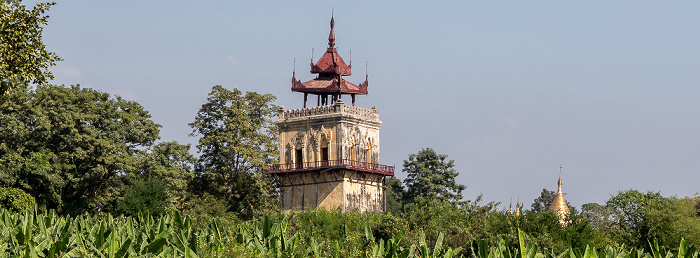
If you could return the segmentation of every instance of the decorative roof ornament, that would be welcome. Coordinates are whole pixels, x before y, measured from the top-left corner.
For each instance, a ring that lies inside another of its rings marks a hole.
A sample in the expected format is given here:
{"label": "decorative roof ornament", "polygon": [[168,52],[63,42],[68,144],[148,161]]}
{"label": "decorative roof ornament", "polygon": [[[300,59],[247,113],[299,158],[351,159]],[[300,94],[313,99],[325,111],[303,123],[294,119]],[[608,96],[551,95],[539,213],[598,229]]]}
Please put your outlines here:
{"label": "decorative roof ornament", "polygon": [[[349,82],[342,78],[344,76],[351,76],[352,64],[347,65],[339,55],[335,46],[334,17],[332,13],[330,24],[330,31],[328,39],[328,48],[318,60],[315,64],[312,57],[310,67],[311,65],[310,73],[319,75],[314,79],[303,83],[295,77],[297,76],[293,71],[292,84],[292,91],[304,93],[304,107],[306,107],[306,102],[309,94],[318,95],[318,105],[332,105],[344,95],[351,95],[353,107],[355,104],[355,95],[367,95],[368,78],[367,74],[364,82],[358,85]],[[331,97],[329,102],[328,97]]]}
{"label": "decorative roof ornament", "polygon": [[513,213],[512,200],[512,196],[510,199],[509,213],[512,214]]}
{"label": "decorative roof ornament", "polygon": [[330,41],[328,42],[329,48],[333,48],[335,45],[334,25],[334,18],[332,13],[332,17],[330,23],[330,28],[331,28],[328,39]]}
{"label": "decorative roof ornament", "polygon": [[570,211],[563,194],[562,187],[561,171],[562,167],[560,163],[560,171],[559,178],[557,183],[558,185],[558,189],[554,199],[549,209],[549,210],[553,212],[557,215],[559,219],[559,223],[564,226],[564,225],[568,224],[567,219],[567,215],[568,217]]}

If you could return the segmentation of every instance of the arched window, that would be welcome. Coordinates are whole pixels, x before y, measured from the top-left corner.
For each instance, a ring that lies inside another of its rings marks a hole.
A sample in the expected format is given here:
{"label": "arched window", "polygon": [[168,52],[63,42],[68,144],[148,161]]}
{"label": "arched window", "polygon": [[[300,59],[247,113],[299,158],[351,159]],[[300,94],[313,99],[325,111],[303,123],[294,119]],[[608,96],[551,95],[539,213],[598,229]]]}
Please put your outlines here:
{"label": "arched window", "polygon": [[299,169],[303,168],[303,149],[299,147],[296,149],[295,156],[295,165],[297,169]]}
{"label": "arched window", "polygon": [[328,140],[324,137],[322,137],[321,142],[320,150],[321,152],[320,154],[321,166],[328,166],[329,156],[329,144]]}
{"label": "arched window", "polygon": [[366,159],[367,167],[371,166],[372,162],[372,145],[370,144],[368,144],[366,148]]}

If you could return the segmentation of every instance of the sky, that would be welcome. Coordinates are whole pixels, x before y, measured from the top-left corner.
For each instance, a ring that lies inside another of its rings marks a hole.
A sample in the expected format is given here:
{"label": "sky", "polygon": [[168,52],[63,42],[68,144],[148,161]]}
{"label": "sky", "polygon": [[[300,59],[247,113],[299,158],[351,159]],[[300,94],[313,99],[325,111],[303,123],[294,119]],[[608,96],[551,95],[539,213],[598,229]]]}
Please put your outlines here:
{"label": "sky", "polygon": [[187,136],[193,130],[188,126],[214,85],[276,95],[276,103],[289,109],[302,108],[303,94],[290,92],[293,69],[302,82],[314,78],[308,71],[311,58],[318,59],[326,48],[331,14],[335,17],[336,47],[345,61],[354,60],[354,74],[345,79],[359,84],[368,72],[370,94],[356,98],[358,107],[378,107],[383,123],[380,132],[381,164],[396,165],[397,178],[406,178],[401,166],[409,155],[429,147],[455,161],[458,182],[467,186],[463,196],[471,200],[483,193],[483,200],[501,202],[501,209],[519,200],[528,208],[544,188],[554,191],[561,168],[565,198],[578,208],[584,203],[603,203],[620,190],[660,191],[664,196],[692,196],[700,191],[700,70],[700,1],[310,1],[114,1],[60,0],[51,8],[43,39],[49,49],[65,59],[55,66],[53,84],[78,85],[117,95],[142,104],[161,127],[161,140],[193,144],[193,154],[198,138]]}

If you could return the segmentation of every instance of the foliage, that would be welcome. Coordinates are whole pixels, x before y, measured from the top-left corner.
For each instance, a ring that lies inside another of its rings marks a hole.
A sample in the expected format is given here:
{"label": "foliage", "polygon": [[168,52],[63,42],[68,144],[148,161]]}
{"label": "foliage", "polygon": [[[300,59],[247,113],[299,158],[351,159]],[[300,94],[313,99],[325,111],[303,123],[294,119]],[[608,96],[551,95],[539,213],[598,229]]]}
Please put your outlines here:
{"label": "foliage", "polygon": [[250,92],[242,93],[238,88],[231,91],[220,86],[214,86],[207,99],[207,103],[203,104],[196,116],[194,122],[189,124],[193,129],[192,135],[200,135],[201,137],[197,146],[200,154],[196,167],[199,191],[210,193],[216,197],[224,199],[232,211],[251,217],[254,212],[267,209],[277,209],[275,194],[269,178],[262,173],[265,164],[273,163],[278,155],[276,126],[270,119],[276,109],[271,102],[275,99],[273,95]]}
{"label": "foliage", "polygon": [[[655,241],[667,246],[678,246],[683,237],[688,244],[700,244],[700,210],[693,198],[662,197],[659,192],[649,192],[643,193],[633,189],[620,191],[617,195],[613,196],[603,205],[593,203],[583,204],[583,215],[594,227],[599,240],[603,243],[642,247],[648,247],[648,243]],[[670,251],[676,251],[672,247]]]}
{"label": "foliage", "polygon": [[656,240],[662,245],[674,247],[680,245],[681,239],[685,238],[686,242],[699,246],[700,244],[700,216],[698,216],[698,211],[692,202],[687,199],[681,199],[674,197],[669,197],[657,202],[653,202],[649,204],[649,209],[646,215],[649,225],[649,238]]}
{"label": "foliage", "polygon": [[176,203],[176,210],[181,211],[182,214],[193,218],[194,223],[199,226],[203,226],[213,219],[216,218],[224,218],[230,221],[239,221],[237,217],[232,213],[227,211],[226,203],[222,200],[218,199],[208,193],[204,193],[201,195],[190,195],[186,197],[181,201]]}
{"label": "foliage", "polygon": [[442,154],[437,154],[432,148],[424,148],[416,154],[410,154],[408,160],[404,160],[403,171],[407,173],[407,177],[404,181],[407,190],[405,194],[404,203],[411,203],[419,197],[448,202],[457,205],[463,205],[461,192],[467,188],[456,182],[456,178],[459,174],[454,168],[454,160],[446,161],[448,155]]}
{"label": "foliage", "polygon": [[403,201],[405,193],[400,179],[393,177],[391,177],[386,180],[386,184],[389,186],[386,189],[386,212],[392,214],[397,215],[401,215],[403,210]]}
{"label": "foliage", "polygon": [[[532,211],[538,212],[543,211],[548,211],[556,196],[556,192],[554,191],[550,191],[545,188],[543,188],[543,189],[540,196],[535,199],[534,200],[532,206],[531,204]],[[571,205],[569,201],[566,201],[567,205],[568,206],[570,211],[576,211],[575,207]]]}
{"label": "foliage", "polygon": [[532,206],[531,204],[532,211],[538,212],[543,211],[547,211],[555,198],[556,194],[554,191],[550,191],[544,188],[543,189],[540,196],[535,199],[534,200]]}
{"label": "foliage", "polygon": [[[300,221],[295,222],[296,218],[313,215],[316,211],[273,217],[267,217],[247,222],[232,222],[216,218],[201,226],[196,226],[192,219],[177,212],[168,215],[156,216],[139,215],[130,217],[105,215],[66,217],[59,216],[53,210],[43,213],[34,211],[18,212],[0,209],[0,256],[7,257],[225,257],[449,257],[455,256],[481,258],[549,258],[558,257],[581,258],[609,257],[613,258],[698,258],[698,252],[695,245],[682,239],[672,250],[656,241],[649,243],[648,250],[610,245],[598,249],[589,245],[578,245],[572,241],[567,242],[562,250],[555,250],[538,244],[535,237],[516,227],[513,239],[494,235],[496,243],[478,238],[466,248],[452,246],[446,240],[453,236],[439,232],[436,239],[432,240],[420,229],[403,228],[388,237],[379,237],[372,228],[376,225],[379,215],[352,213],[348,214],[350,220],[345,224],[347,238],[343,240],[331,239],[295,228],[295,224],[300,227]],[[357,223],[357,218],[365,218],[364,223]],[[347,217],[341,214],[335,218]]]}
{"label": "foliage", "polygon": [[0,254],[4,257],[12,256],[33,257],[88,257],[165,256],[173,257],[178,256],[190,257],[209,256],[221,256],[225,244],[229,238],[219,220],[213,220],[205,227],[195,230],[189,217],[181,217],[179,213],[159,217],[147,216],[130,217],[94,216],[83,215],[73,218],[59,216],[52,210],[47,213],[28,212],[24,213],[16,213],[5,210],[0,212]]}
{"label": "foliage", "polygon": [[120,193],[125,176],[134,173],[139,165],[139,157],[158,138],[159,126],[150,120],[150,114],[138,103],[111,96],[109,94],[76,86],[69,87],[46,85],[41,85],[32,90],[25,86],[14,89],[5,97],[9,100],[0,104],[0,185],[19,188],[35,197],[40,206],[68,213],[78,214],[88,210],[106,210]]}
{"label": "foliage", "polygon": [[663,196],[659,193],[650,192],[642,193],[636,190],[627,190],[625,191],[620,191],[617,195],[610,198],[606,204],[613,212],[615,217],[617,230],[614,236],[621,242],[625,243],[631,246],[642,246],[652,240],[649,235],[650,231],[650,221],[647,216],[651,204],[662,200]]}
{"label": "foliage", "polygon": [[139,173],[134,176],[143,180],[153,180],[162,182],[171,198],[183,198],[188,189],[188,185],[194,177],[193,165],[197,159],[189,152],[190,144],[182,145],[175,141],[163,142],[156,143],[148,153],[143,153],[141,160],[141,167]]}
{"label": "foliage", "polygon": [[[595,245],[599,244],[600,240],[595,231],[584,217],[571,213],[569,215],[569,223],[565,226],[559,225],[559,219],[555,213],[548,211],[541,211],[537,212],[532,210],[525,211],[519,216],[506,211],[493,212],[489,214],[486,231],[491,236],[498,236],[510,243],[516,243],[518,236],[518,229],[529,235],[531,241],[539,246],[543,246],[552,251],[559,252],[564,251],[568,244],[570,242],[578,246],[585,245]],[[484,238],[492,244],[496,244],[500,239],[488,238]]]}
{"label": "foliage", "polygon": [[124,197],[118,200],[116,209],[117,213],[126,215],[127,216],[135,216],[141,213],[146,214],[157,215],[156,216],[165,214],[169,204],[169,200],[166,187],[158,181],[152,180],[137,180],[125,188]]}
{"label": "foliage", "polygon": [[43,26],[47,25],[49,16],[43,14],[55,3],[38,3],[31,9],[27,9],[25,5],[21,5],[21,0],[3,0],[0,8],[0,95],[4,95],[11,89],[25,82],[44,83],[53,78],[52,73],[47,69],[62,59],[54,53],[47,51],[42,40]]}
{"label": "foliage", "polygon": [[601,205],[596,203],[587,203],[583,204],[581,210],[582,210],[581,214],[587,219],[593,228],[602,230],[608,228],[612,227],[614,223],[613,218],[613,210],[605,205]]}
{"label": "foliage", "polygon": [[32,196],[21,190],[16,188],[10,188],[0,187],[0,208],[5,209],[9,209],[19,211],[23,211],[31,209],[36,205],[35,199]]}

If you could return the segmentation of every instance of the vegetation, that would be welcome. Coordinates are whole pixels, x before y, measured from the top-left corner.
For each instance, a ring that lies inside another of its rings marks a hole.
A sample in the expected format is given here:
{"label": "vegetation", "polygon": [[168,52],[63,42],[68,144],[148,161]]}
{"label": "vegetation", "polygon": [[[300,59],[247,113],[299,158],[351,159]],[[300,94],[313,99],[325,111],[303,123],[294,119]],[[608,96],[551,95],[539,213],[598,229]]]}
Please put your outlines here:
{"label": "vegetation", "polygon": [[203,104],[196,116],[195,121],[189,125],[193,128],[192,136],[201,136],[198,146],[200,157],[196,164],[197,175],[195,189],[197,193],[208,193],[218,198],[223,199],[232,210],[250,217],[256,212],[253,208],[273,209],[277,206],[275,193],[270,178],[263,175],[264,165],[269,164],[277,159],[278,153],[276,125],[272,122],[271,117],[277,108],[271,103],[275,98],[271,95],[252,92],[242,93],[238,88],[231,91],[220,86],[214,86],[209,96],[207,103]]}
{"label": "vegetation", "polygon": [[33,210],[22,212],[2,210],[0,214],[0,255],[16,257],[253,257],[467,257],[487,258],[492,257],[568,257],[575,258],[598,257],[622,257],[697,258],[699,254],[695,245],[683,239],[671,250],[660,245],[657,241],[651,242],[644,248],[609,245],[597,248],[588,244],[578,245],[570,240],[560,249],[544,247],[538,243],[538,238],[517,227],[512,228],[514,235],[512,239],[508,236],[496,237],[492,240],[482,239],[467,241],[465,245],[453,246],[447,241],[455,235],[439,233],[433,240],[421,229],[406,228],[384,221],[385,215],[331,212],[321,210],[269,217],[243,222],[232,222],[215,218],[200,227],[188,216],[184,216],[177,212],[160,216],[143,215],[114,217],[110,215],[80,215],[76,217],[65,217],[57,215],[54,211],[40,212]]}
{"label": "vegetation", "polygon": [[4,95],[10,90],[26,82],[45,83],[54,76],[48,69],[62,59],[54,53],[47,51],[42,40],[43,26],[48,23],[48,16],[44,15],[54,3],[38,3],[31,9],[27,9],[25,5],[21,5],[21,0],[2,0],[0,7],[0,95]]}
{"label": "vegetation", "polygon": [[35,206],[36,203],[35,200],[32,196],[21,190],[16,188],[8,188],[0,187],[0,208],[14,210],[19,211],[23,211],[28,210]]}
{"label": "vegetation", "polygon": [[458,205],[463,204],[461,192],[466,189],[466,186],[457,183],[456,178],[459,174],[454,168],[454,160],[446,160],[448,156],[444,154],[437,154],[432,148],[424,148],[416,154],[410,154],[408,160],[404,160],[403,171],[408,173],[404,182],[406,186],[406,192],[402,194],[404,203],[412,203],[419,198],[426,198],[433,199]]}
{"label": "vegetation", "polygon": [[159,127],[140,104],[78,85],[69,87],[44,84],[51,74],[48,70],[60,58],[44,49],[40,34],[48,16],[43,14],[53,4],[41,4],[29,11],[19,1],[5,0],[0,7],[0,79],[2,83],[0,98],[0,256],[23,257],[151,257],[155,256],[216,257],[443,257],[464,256],[478,258],[511,257],[660,257],[698,257],[696,246],[700,245],[700,197],[664,197],[660,193],[629,190],[619,192],[604,204],[583,204],[580,213],[572,207],[565,226],[546,208],[553,198],[553,192],[544,189],[533,205],[519,215],[497,208],[498,202],[482,203],[481,195],[474,200],[464,200],[461,192],[467,188],[457,182],[454,161],[428,147],[404,160],[405,182],[393,177],[387,180],[387,214],[317,210],[280,214],[275,186],[262,172],[263,165],[277,162],[277,133],[271,118],[275,113],[274,96],[215,86],[190,125],[193,137],[199,137],[197,158],[190,153],[190,146],[172,142],[159,142]]}

